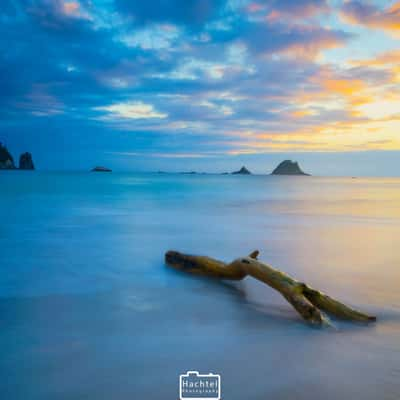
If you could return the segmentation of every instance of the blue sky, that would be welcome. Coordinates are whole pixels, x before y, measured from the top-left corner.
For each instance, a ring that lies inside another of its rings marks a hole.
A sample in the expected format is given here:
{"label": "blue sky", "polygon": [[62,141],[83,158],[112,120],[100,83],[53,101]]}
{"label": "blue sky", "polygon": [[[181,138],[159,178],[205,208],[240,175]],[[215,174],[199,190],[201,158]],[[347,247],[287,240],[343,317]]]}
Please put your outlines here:
{"label": "blue sky", "polygon": [[1,106],[0,139],[15,155],[30,150],[39,169],[88,169],[95,165],[105,165],[118,170],[193,170],[222,172],[239,168],[243,164],[258,173],[270,172],[278,161],[287,158],[296,159],[311,173],[335,175],[399,175],[400,133],[400,1],[380,1],[277,0],[265,1],[227,0],[80,0],[2,0],[0,7]]}

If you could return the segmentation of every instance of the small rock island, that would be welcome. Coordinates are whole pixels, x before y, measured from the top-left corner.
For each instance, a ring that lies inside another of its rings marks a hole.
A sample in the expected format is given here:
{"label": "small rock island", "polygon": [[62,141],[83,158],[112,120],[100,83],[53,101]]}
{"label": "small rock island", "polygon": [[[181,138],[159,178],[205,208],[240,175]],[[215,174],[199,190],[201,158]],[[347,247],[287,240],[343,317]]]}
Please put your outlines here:
{"label": "small rock island", "polygon": [[33,162],[31,153],[27,152],[21,154],[19,161],[19,169],[24,170],[34,170],[35,168]]}
{"label": "small rock island", "polygon": [[238,175],[249,175],[252,173],[244,166],[242,166],[242,168],[240,170],[232,172],[232,174],[236,175],[240,174]]}
{"label": "small rock island", "polygon": [[0,144],[0,169],[15,169],[14,161],[12,156],[9,152],[7,148],[1,143]]}
{"label": "small rock island", "polygon": [[93,172],[112,172],[112,170],[108,168],[101,166],[97,166],[95,167],[90,171]]}
{"label": "small rock island", "polygon": [[304,172],[303,172],[298,163],[299,162],[288,160],[286,160],[282,162],[273,170],[272,175],[297,175],[308,176],[310,175]]}

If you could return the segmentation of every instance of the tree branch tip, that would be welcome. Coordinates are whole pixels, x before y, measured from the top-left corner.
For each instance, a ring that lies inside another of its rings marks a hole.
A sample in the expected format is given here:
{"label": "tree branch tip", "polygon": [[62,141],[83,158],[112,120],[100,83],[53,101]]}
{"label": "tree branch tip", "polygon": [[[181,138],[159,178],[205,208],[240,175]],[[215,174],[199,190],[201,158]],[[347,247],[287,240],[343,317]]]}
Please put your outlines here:
{"label": "tree branch tip", "polygon": [[249,257],[253,259],[257,259],[258,256],[260,252],[258,251],[260,250],[254,250],[253,252],[249,254]]}

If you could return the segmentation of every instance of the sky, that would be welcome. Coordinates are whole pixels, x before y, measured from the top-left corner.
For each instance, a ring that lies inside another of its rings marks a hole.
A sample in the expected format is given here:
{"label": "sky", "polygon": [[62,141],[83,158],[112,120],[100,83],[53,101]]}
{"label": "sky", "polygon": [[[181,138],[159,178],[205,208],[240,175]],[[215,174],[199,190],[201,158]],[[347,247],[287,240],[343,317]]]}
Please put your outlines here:
{"label": "sky", "polygon": [[283,159],[298,160],[305,170],[317,175],[345,175],[400,176],[400,1],[269,0],[0,0],[0,139],[16,157],[20,152],[31,151],[37,168],[47,170],[69,169],[76,170],[102,165],[123,171],[187,171],[224,172],[240,168],[244,164],[255,173],[268,173]]}

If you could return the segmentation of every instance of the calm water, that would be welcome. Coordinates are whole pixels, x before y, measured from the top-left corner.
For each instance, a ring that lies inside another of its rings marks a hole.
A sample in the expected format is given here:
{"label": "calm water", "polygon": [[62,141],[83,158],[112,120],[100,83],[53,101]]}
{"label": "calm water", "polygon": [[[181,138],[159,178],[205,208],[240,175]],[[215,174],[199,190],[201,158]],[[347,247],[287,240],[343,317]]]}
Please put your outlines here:
{"label": "calm water", "polygon": [[[5,400],[90,399],[103,400],[178,399],[178,375],[191,369],[222,374],[222,397],[227,400],[310,399],[399,400],[400,391],[400,179],[368,179],[248,176],[188,176],[184,175],[57,173],[0,172],[0,398]],[[250,279],[233,286],[180,274],[165,267],[162,256],[169,249],[208,255],[228,260],[247,254],[258,247],[262,259],[349,303],[378,316],[378,323],[367,326],[335,321],[336,329],[315,330],[305,325],[287,303],[273,290]]]}

